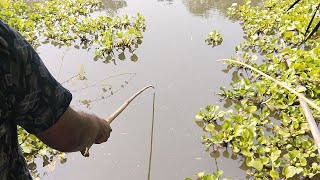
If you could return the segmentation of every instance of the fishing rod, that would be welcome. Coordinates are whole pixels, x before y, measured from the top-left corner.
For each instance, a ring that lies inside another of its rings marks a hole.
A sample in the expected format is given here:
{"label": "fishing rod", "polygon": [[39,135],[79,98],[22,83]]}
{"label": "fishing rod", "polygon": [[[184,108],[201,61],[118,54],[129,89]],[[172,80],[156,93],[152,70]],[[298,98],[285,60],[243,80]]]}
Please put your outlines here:
{"label": "fishing rod", "polygon": [[[155,89],[154,86],[150,85],[148,85],[137,92],[133,95],[126,101],[114,112],[107,118],[105,120],[110,124],[114,121],[117,116],[125,109],[126,109],[131,102],[144,91],[149,88],[151,88]],[[153,95],[153,107],[152,120],[151,133],[151,137],[150,141],[151,141],[150,147],[149,162],[148,176],[148,180],[150,180],[151,164],[152,155],[153,141],[154,120],[155,114],[155,92]],[[85,157],[89,157],[89,150],[93,144],[93,143],[86,147],[86,148],[84,152],[81,152],[81,154]]]}

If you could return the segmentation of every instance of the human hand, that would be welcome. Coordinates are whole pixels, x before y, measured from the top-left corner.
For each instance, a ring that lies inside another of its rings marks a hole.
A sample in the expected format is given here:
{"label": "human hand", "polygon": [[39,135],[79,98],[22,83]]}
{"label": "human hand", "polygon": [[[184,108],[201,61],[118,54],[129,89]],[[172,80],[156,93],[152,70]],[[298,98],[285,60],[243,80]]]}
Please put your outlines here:
{"label": "human hand", "polygon": [[95,144],[100,144],[107,141],[110,136],[110,134],[112,131],[112,129],[109,122],[107,120],[99,118],[97,121],[98,121],[98,125],[99,129],[98,133],[94,141]]}
{"label": "human hand", "polygon": [[107,141],[110,136],[110,134],[112,131],[112,129],[109,122],[107,120],[100,118],[96,116],[93,117],[95,118],[91,118],[91,120],[95,121],[95,122],[97,128],[97,132],[96,136],[93,140],[92,143],[87,146],[84,150],[80,151],[83,156],[85,157],[89,157],[89,151],[90,147],[94,144],[100,144]]}

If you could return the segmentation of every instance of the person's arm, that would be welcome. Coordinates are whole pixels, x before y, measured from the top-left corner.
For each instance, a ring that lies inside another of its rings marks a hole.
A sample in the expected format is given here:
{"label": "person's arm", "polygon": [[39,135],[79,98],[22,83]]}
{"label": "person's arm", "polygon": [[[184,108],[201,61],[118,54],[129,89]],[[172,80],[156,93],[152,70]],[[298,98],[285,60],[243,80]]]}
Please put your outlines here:
{"label": "person's arm", "polygon": [[77,112],[69,107],[57,122],[47,130],[36,135],[39,139],[49,146],[60,151],[66,152],[83,151],[87,147],[94,143],[98,144],[107,141],[110,135],[111,129],[109,123],[105,120],[93,115],[82,112]]}
{"label": "person's arm", "polygon": [[84,151],[86,146],[90,146],[94,143],[101,143],[106,141],[109,137],[111,130],[108,122],[96,116],[81,112],[77,112],[69,107],[73,95],[59,83],[50,73],[35,50],[32,47],[19,33],[0,20],[0,57],[1,65],[0,72],[5,75],[0,78],[2,83],[1,90],[5,95],[11,111],[10,116],[10,120],[19,125],[30,133],[35,135],[45,143],[55,149],[66,152],[79,151]]}

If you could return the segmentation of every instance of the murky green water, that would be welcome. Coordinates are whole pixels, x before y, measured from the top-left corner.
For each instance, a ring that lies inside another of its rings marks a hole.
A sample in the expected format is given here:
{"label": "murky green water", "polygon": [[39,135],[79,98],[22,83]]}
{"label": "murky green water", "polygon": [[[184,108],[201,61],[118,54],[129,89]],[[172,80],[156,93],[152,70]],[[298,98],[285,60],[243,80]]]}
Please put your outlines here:
{"label": "murky green water", "polygon": [[[156,87],[156,100],[154,140],[151,175],[151,180],[168,180],[183,179],[196,173],[205,170],[209,172],[218,168],[224,170],[226,176],[236,179],[245,179],[245,173],[240,167],[242,163],[240,159],[234,160],[227,158],[228,154],[224,153],[216,160],[209,155],[201,143],[202,130],[194,122],[194,117],[200,107],[204,107],[208,104],[218,104],[218,97],[213,94],[220,86],[227,85],[231,78],[230,75],[222,72],[225,66],[216,60],[234,55],[234,48],[242,39],[241,25],[231,21],[225,16],[227,8],[235,1],[229,0],[169,0],[165,1],[130,0],[126,1],[105,1],[104,6],[113,8],[105,11],[115,15],[129,14],[133,15],[139,12],[145,16],[147,21],[147,27],[142,44],[135,53],[138,57],[138,62],[132,62],[129,57],[125,61],[115,60],[116,64],[105,64],[100,61],[96,62],[92,60],[93,54],[84,50],[71,49],[66,52],[65,49],[57,49],[49,45],[42,46],[38,50],[51,72],[62,82],[78,72],[80,65],[85,65],[88,81],[84,82],[74,81],[63,84],[71,90],[75,90],[86,85],[91,84],[110,76],[125,73],[136,73],[132,80],[125,84],[132,75],[124,75],[112,78],[107,81],[114,91],[120,88],[119,91],[105,100],[92,103],[90,111],[101,116],[106,117],[136,91],[147,85],[151,84]],[[134,101],[112,124],[113,130],[109,143],[93,146],[90,158],[84,158],[78,153],[68,154],[68,162],[62,165],[57,164],[54,172],[49,173],[44,179],[71,179],[84,180],[89,179],[100,180],[138,180],[147,179],[152,113],[152,100],[153,90],[148,90]],[[74,97],[73,104],[76,109],[89,110],[82,106],[77,106],[78,100],[98,97],[101,92],[101,85],[72,93]],[[212,49],[204,43],[207,33],[214,29],[219,29],[223,34],[224,41],[221,45]],[[65,51],[64,61],[60,70],[61,58]]]}

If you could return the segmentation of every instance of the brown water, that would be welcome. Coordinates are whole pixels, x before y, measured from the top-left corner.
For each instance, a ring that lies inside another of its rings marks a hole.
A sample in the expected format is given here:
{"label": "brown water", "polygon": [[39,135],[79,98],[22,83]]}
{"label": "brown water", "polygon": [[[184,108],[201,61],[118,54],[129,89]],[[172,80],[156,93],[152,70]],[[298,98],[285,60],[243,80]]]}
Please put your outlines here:
{"label": "brown water", "polygon": [[[147,29],[144,34],[143,43],[135,52],[138,57],[138,62],[133,62],[129,58],[123,61],[117,59],[115,64],[105,64],[100,61],[96,62],[92,60],[93,54],[84,50],[71,49],[67,51],[47,45],[40,47],[39,51],[41,56],[54,76],[62,82],[78,72],[80,65],[85,65],[88,81],[84,82],[74,81],[64,84],[68,89],[73,90],[98,81],[110,76],[125,73],[137,73],[133,78],[124,88],[120,88],[124,81],[129,79],[131,75],[124,75],[109,79],[106,83],[112,86],[113,90],[121,89],[119,91],[105,100],[92,103],[90,109],[78,105],[78,100],[98,97],[102,86],[90,88],[73,93],[74,99],[72,103],[75,108],[90,111],[101,116],[106,117],[119,106],[130,96],[143,87],[150,84],[156,87],[155,91],[148,90],[136,99],[112,124],[113,131],[110,139],[107,143],[94,146],[91,151],[91,157],[85,158],[78,153],[67,154],[68,162],[62,165],[57,163],[55,170],[47,175],[44,179],[107,180],[140,180],[147,179],[150,144],[150,136],[152,116],[152,94],[156,91],[156,101],[154,139],[151,174],[151,180],[174,180],[192,176],[196,173],[202,171],[212,172],[218,168],[224,171],[226,177],[244,179],[246,174],[240,167],[242,163],[240,159],[232,160],[227,153],[222,153],[218,159],[211,158],[201,143],[201,136],[203,132],[194,122],[194,117],[200,108],[210,104],[219,105],[219,97],[214,96],[214,92],[218,91],[220,86],[226,86],[231,79],[230,75],[222,72],[225,66],[216,60],[234,55],[234,47],[243,40],[241,26],[236,22],[230,21],[226,16],[226,9],[235,1],[229,0],[158,0],[129,0],[127,1],[105,1],[104,6],[113,8],[105,11],[115,15],[142,13],[146,17]],[[223,34],[224,41],[222,45],[212,48],[204,42],[206,36],[212,29],[219,29]],[[66,51],[64,60],[60,70],[61,56]]]}

